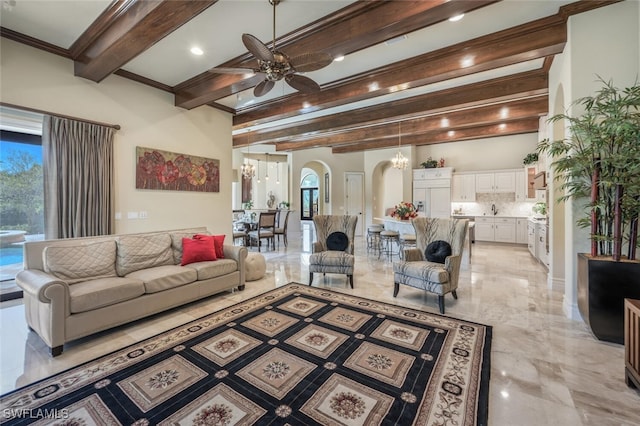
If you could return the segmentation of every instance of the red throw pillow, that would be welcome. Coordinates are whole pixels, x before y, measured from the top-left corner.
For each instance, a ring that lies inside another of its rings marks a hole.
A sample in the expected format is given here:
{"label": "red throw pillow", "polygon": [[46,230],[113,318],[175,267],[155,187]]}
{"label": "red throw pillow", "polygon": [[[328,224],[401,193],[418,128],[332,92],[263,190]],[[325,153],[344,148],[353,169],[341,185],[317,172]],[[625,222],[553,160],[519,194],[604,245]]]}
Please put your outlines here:
{"label": "red throw pillow", "polygon": [[210,261],[217,260],[213,237],[204,235],[199,238],[190,239],[186,238],[182,238],[183,248],[183,252],[181,264],[183,266],[195,262]]}
{"label": "red throw pillow", "polygon": [[201,237],[212,238],[213,237],[216,256],[217,259],[223,259],[224,257],[224,252],[223,245],[225,237],[225,235],[215,235],[211,236],[204,234],[197,234],[192,238],[197,239]]}

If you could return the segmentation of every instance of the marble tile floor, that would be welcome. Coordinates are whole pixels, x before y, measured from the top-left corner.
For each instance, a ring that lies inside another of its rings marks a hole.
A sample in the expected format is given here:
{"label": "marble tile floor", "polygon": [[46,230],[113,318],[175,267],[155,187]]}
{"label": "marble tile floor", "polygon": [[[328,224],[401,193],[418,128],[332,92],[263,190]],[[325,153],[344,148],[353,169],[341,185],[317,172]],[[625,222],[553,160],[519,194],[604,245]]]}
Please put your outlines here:
{"label": "marble tile floor", "polygon": [[[624,346],[600,342],[594,339],[584,323],[567,319],[562,312],[562,292],[547,288],[547,271],[531,257],[525,246],[475,243],[471,260],[464,255],[457,300],[446,297],[446,315],[493,325],[489,413],[489,425],[640,425],[640,392],[627,387],[624,380]],[[267,274],[263,279],[247,283],[245,291],[228,292],[67,344],[61,357],[50,358],[46,347],[34,333],[28,332],[21,300],[0,303],[0,394],[74,366],[292,281],[308,283],[308,261],[313,232],[306,226],[301,232],[290,232],[288,249],[281,245],[279,251],[262,253],[267,257]],[[366,253],[366,246],[363,238],[356,243],[356,271],[353,291],[348,286],[346,277],[337,275],[315,275],[313,285],[431,312],[437,313],[437,299],[417,289],[402,286],[397,298],[392,298],[393,274],[391,263]]]}

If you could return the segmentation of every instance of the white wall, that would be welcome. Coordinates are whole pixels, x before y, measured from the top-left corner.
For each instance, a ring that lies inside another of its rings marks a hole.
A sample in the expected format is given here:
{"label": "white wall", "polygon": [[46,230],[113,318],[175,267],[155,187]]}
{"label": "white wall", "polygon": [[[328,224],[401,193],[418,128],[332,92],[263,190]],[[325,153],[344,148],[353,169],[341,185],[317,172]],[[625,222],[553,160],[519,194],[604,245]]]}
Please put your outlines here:
{"label": "white wall", "polygon": [[522,161],[527,154],[535,151],[539,138],[536,132],[531,134],[516,135],[472,140],[449,143],[420,146],[416,148],[416,155],[415,164],[419,164],[431,157],[436,160],[445,158],[445,166],[454,168],[455,172],[514,168],[523,167]]}
{"label": "white wall", "polygon": [[[568,115],[577,115],[581,111],[569,105],[582,97],[591,95],[602,85],[597,80],[598,76],[607,81],[612,80],[615,85],[621,88],[633,85],[638,78],[640,69],[640,20],[639,1],[628,1],[614,4],[570,17],[568,24],[568,42],[562,55],[556,57],[549,73],[550,91],[549,104],[553,111],[558,91],[561,87]],[[566,315],[571,318],[579,318],[576,306],[577,277],[576,268],[576,259],[577,253],[589,250],[588,231],[575,226],[576,218],[583,216],[584,212],[579,204],[574,203],[564,209],[565,237],[565,294],[563,307]],[[553,140],[563,136],[552,134]],[[559,133],[557,129],[551,132]]]}
{"label": "white wall", "polygon": [[[230,114],[205,106],[188,111],[174,106],[174,95],[113,75],[98,83],[73,76],[73,61],[2,38],[0,42],[0,93],[2,102],[85,119],[120,125],[115,138],[115,210],[122,213],[123,219],[116,221],[116,233],[126,233],[196,226],[205,226],[211,231],[231,235],[231,217],[232,147],[231,134],[232,118]],[[220,160],[220,193],[139,190],[135,188],[135,151],[136,145]],[[126,219],[128,211],[134,212],[147,211],[148,219]]]}

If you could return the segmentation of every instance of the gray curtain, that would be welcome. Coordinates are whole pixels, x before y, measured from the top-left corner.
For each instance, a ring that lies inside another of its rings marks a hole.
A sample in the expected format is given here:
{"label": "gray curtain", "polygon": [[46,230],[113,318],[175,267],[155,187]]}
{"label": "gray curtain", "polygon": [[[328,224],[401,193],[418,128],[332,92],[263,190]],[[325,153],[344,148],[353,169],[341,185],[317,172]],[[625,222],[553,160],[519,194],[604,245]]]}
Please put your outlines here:
{"label": "gray curtain", "polygon": [[79,237],[112,234],[114,230],[113,193],[114,178],[113,161],[113,143],[115,130],[110,127],[51,116],[44,116],[42,136],[45,214],[45,235],[46,239]]}

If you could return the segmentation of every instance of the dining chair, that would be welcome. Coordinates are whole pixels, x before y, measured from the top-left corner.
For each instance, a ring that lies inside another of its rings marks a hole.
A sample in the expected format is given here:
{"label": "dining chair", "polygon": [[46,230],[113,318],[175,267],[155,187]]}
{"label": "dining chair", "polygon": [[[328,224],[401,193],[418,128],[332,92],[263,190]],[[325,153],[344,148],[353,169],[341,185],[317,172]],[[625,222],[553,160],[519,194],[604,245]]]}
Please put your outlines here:
{"label": "dining chair", "polygon": [[261,239],[267,239],[267,249],[269,246],[269,240],[271,243],[272,249],[275,250],[275,241],[274,236],[276,212],[261,212],[259,215],[258,221],[256,229],[251,231],[248,234],[251,245],[255,242],[258,248],[258,251],[261,251]]}
{"label": "dining chair", "polygon": [[[276,228],[275,229],[274,233],[277,238],[278,250],[279,248],[280,236],[284,236],[283,237],[284,246],[287,247],[287,233],[288,219],[291,212],[290,210],[285,210],[287,211],[280,210],[279,215],[280,219]],[[284,220],[282,223],[282,215],[284,212]]]}

